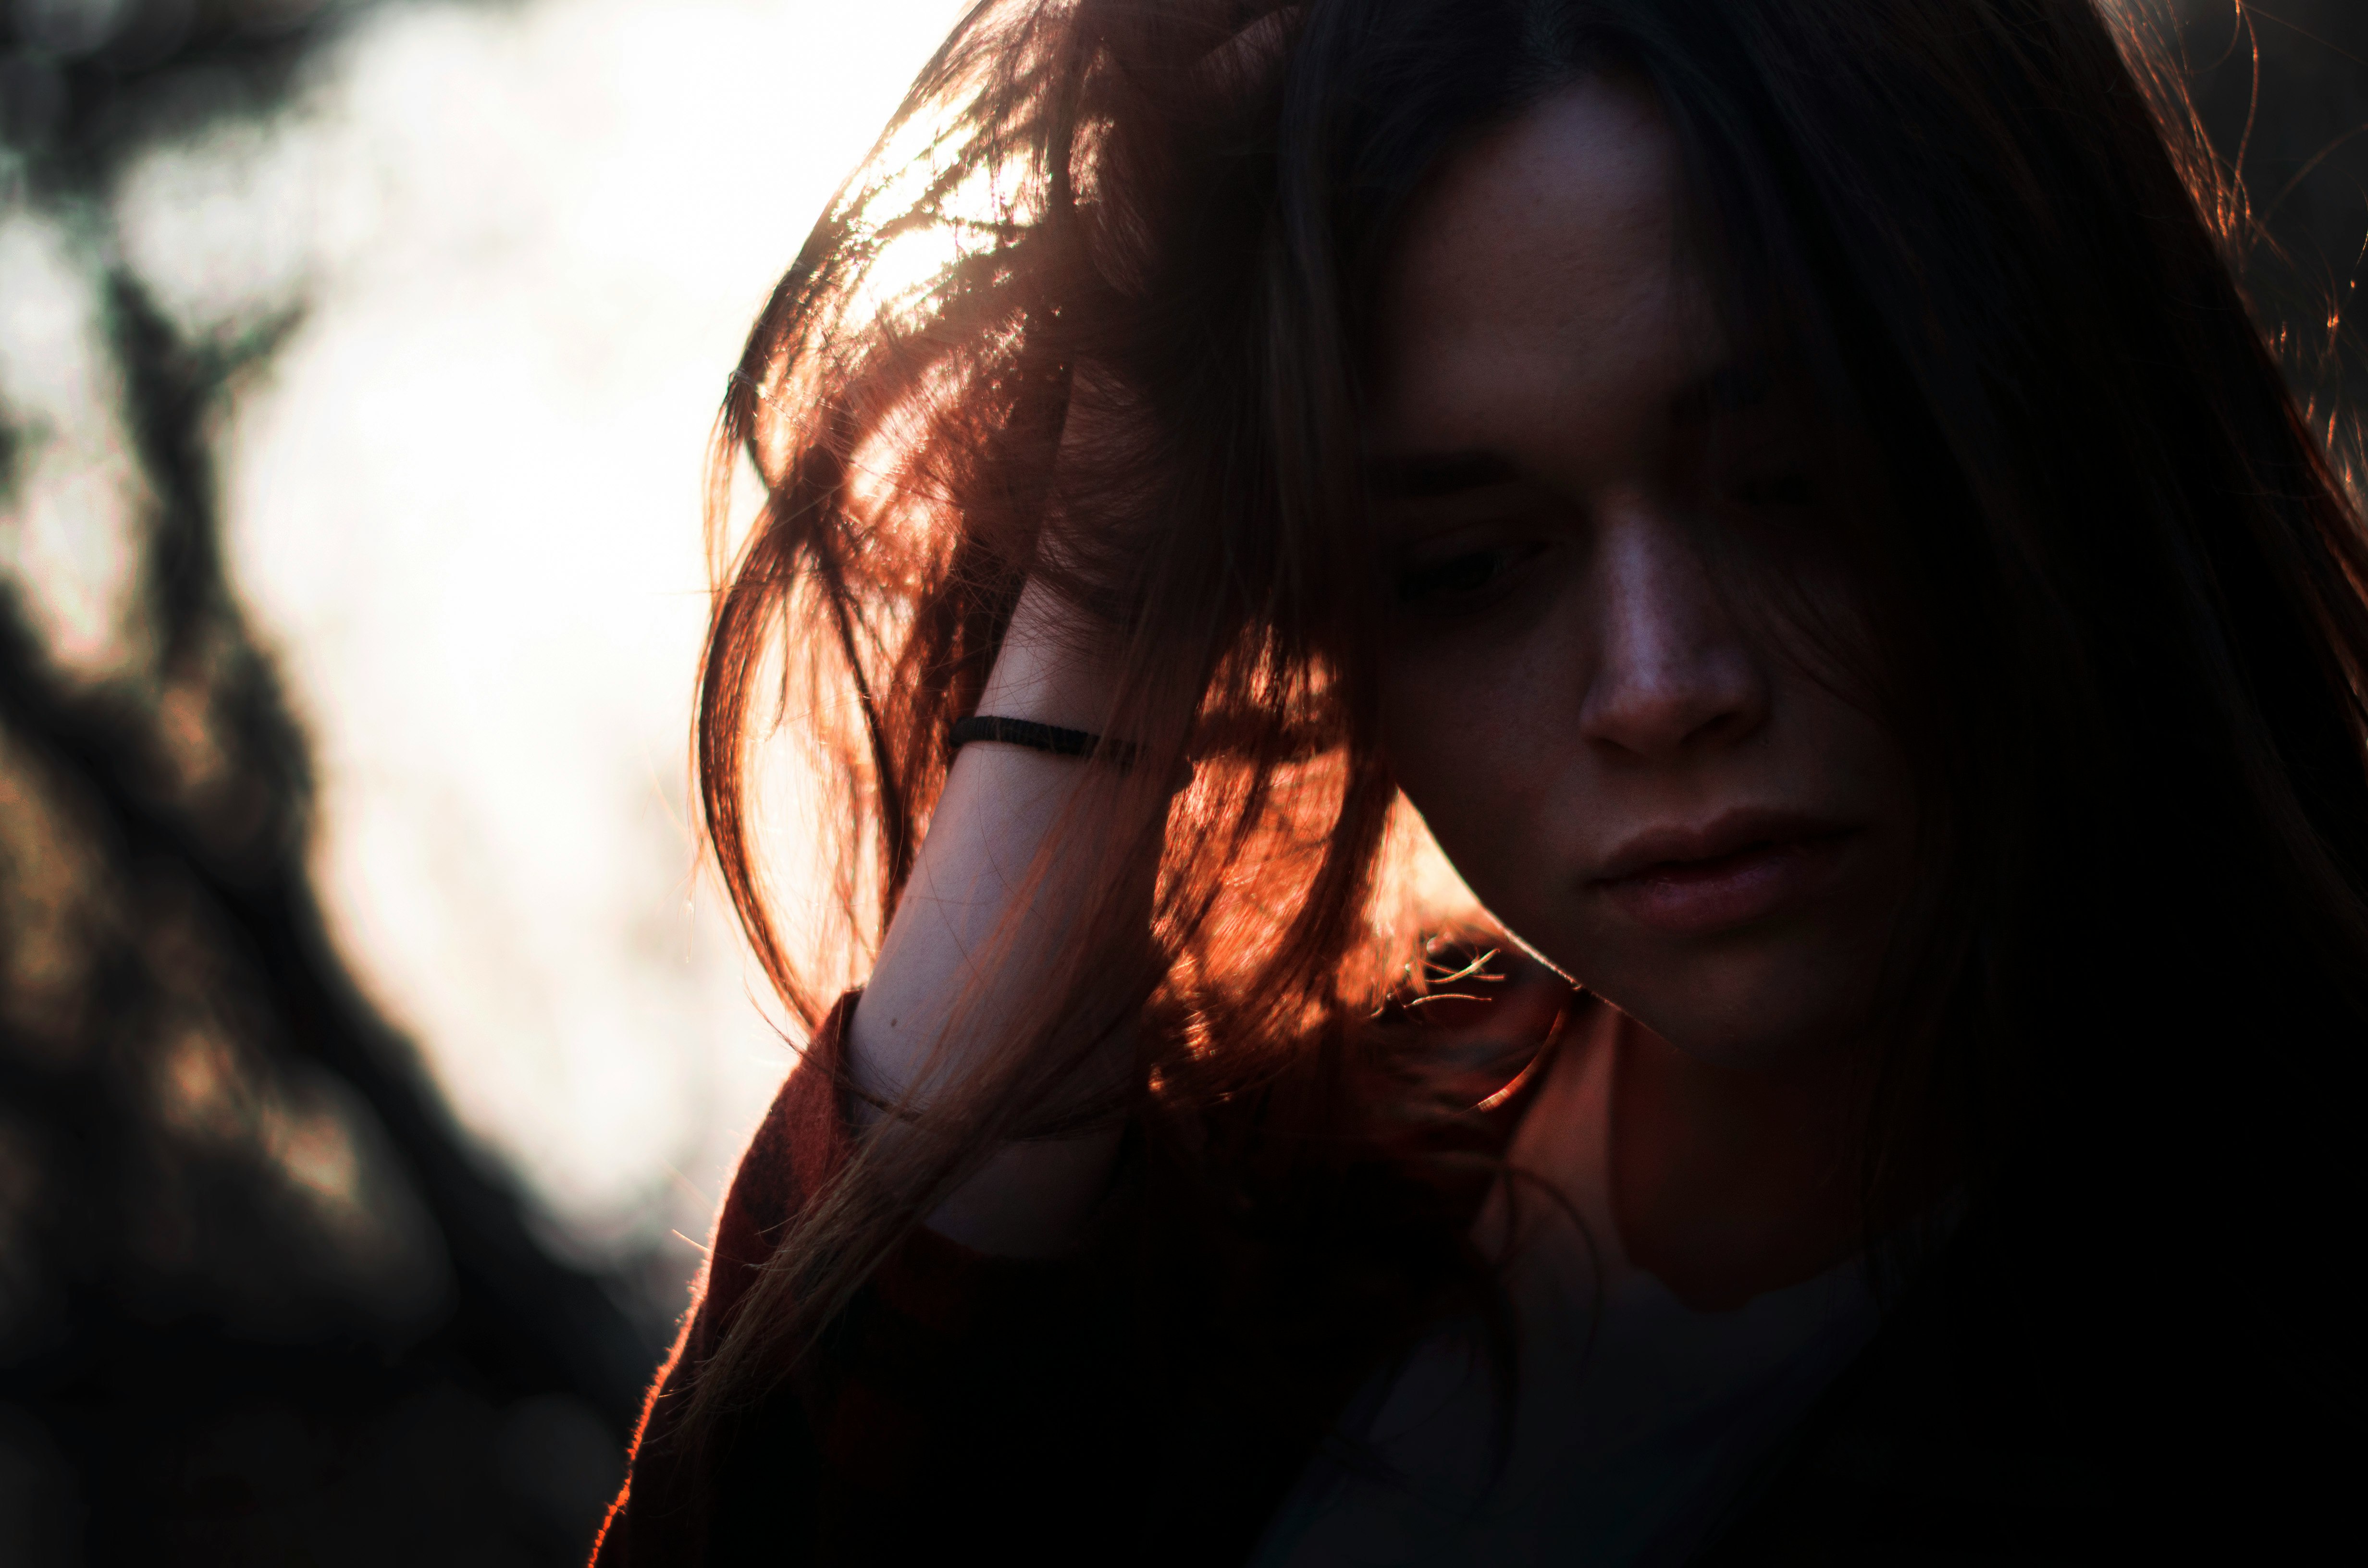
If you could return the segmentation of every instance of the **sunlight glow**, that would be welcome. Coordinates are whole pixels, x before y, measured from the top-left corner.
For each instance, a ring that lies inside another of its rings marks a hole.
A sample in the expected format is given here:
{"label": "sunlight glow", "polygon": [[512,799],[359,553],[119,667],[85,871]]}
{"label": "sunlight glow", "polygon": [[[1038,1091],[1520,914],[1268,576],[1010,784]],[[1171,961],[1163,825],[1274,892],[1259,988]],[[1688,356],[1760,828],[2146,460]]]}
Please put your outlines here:
{"label": "sunlight glow", "polygon": [[[381,1007],[414,1034],[464,1121],[523,1172],[567,1244],[596,1257],[703,1233],[734,1156],[791,1059],[750,995],[763,985],[695,864],[685,809],[691,688],[707,603],[698,510],[702,445],[744,333],[837,183],[864,153],[956,13],[950,0],[888,0],[860,7],[747,0],[538,0],[518,8],[422,5],[380,10],[330,53],[291,115],[158,153],[121,187],[125,246],[186,332],[229,333],[301,303],[304,316],[224,427],[223,483],[236,577],[283,665],[319,753],[324,814],[315,860],[341,943]],[[336,1162],[292,1140],[290,1161],[334,1188]]]}

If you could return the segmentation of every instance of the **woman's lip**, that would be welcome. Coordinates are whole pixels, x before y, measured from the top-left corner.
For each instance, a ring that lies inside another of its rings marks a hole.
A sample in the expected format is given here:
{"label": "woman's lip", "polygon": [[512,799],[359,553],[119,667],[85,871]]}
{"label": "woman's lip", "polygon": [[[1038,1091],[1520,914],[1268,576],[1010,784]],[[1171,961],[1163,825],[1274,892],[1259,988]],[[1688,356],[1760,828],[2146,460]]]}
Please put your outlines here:
{"label": "woman's lip", "polygon": [[1762,918],[1825,883],[1850,831],[1802,818],[1755,814],[1728,817],[1700,830],[1670,830],[1641,835],[1622,846],[1595,884],[1639,925],[1671,934],[1700,935],[1733,927]]}

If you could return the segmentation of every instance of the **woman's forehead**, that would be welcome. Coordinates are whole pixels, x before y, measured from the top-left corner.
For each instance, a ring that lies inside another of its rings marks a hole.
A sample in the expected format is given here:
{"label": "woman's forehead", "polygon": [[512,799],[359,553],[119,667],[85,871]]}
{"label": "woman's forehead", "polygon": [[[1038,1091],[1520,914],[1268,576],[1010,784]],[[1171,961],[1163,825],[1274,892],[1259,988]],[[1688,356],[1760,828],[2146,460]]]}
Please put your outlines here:
{"label": "woman's forehead", "polygon": [[1647,88],[1619,78],[1596,75],[1556,93],[1451,159],[1413,205],[1383,281],[1376,324],[1383,449],[1476,445],[1512,417],[1558,415],[1591,423],[1649,404],[1664,410],[1719,372],[1728,351],[1704,272],[1689,234],[1680,155],[1664,116]]}
{"label": "woman's forehead", "polygon": [[1600,245],[1620,236],[1641,241],[1671,230],[1681,195],[1681,158],[1665,112],[1652,89],[1630,77],[1599,74],[1582,77],[1543,97],[1512,119],[1454,151],[1424,180],[1398,244],[1393,268],[1396,278],[1458,267],[1460,236],[1475,228],[1497,227],[1565,211],[1589,218]]}

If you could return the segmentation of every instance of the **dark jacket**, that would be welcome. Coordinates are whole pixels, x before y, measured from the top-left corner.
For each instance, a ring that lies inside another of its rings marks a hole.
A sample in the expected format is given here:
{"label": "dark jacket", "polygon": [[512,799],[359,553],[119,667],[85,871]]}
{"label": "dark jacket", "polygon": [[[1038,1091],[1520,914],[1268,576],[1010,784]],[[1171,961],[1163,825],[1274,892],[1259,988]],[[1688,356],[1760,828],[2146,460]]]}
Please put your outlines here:
{"label": "dark jacket", "polygon": [[[1131,1147],[1128,1185],[1085,1253],[1053,1262],[993,1258],[916,1230],[780,1387],[690,1452],[677,1440],[679,1410],[775,1240],[846,1163],[851,1145],[836,1089],[841,1004],[791,1076],[746,1153],[718,1222],[703,1289],[648,1402],[627,1481],[595,1550],[595,1568],[761,1563],[843,1564],[1008,1559],[1034,1562],[1239,1563],[1247,1554],[1357,1389],[1452,1302],[1452,1256],[1486,1182],[1393,1187],[1388,1160],[1326,1162],[1286,1176],[1278,1215],[1248,1214],[1194,1187],[1189,1162]],[[2071,1262],[2041,1277],[1978,1208],[1900,1298],[1877,1336],[1725,1512],[1699,1564],[2115,1562],[2192,1557],[2278,1562],[2348,1516],[2361,1450],[2355,1421],[2230,1347],[2242,1326],[2154,1308],[2162,1283]],[[1500,1149],[1522,1107],[1516,1096],[1469,1119],[1470,1153]],[[1240,1105],[1209,1137],[1256,1141],[1257,1107]],[[2220,1336],[2180,1352],[2177,1324]],[[1292,1239],[1322,1231],[1321,1256]]]}

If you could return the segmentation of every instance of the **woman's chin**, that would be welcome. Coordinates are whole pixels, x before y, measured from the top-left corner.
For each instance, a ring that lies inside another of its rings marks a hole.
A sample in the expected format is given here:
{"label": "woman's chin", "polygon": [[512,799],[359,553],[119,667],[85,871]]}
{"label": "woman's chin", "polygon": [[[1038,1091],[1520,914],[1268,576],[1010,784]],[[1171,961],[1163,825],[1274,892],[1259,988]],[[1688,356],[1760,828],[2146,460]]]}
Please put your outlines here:
{"label": "woman's chin", "polygon": [[1654,1034],[1702,1063],[1737,1071],[1780,1074],[1839,1060],[1861,1032],[1867,1001],[1857,987],[1845,995],[1835,979],[1861,973],[1866,966],[1840,964],[1794,952],[1755,955],[1756,960],[1677,965],[1634,971],[1634,984],[1619,974],[1575,969],[1585,985]]}

